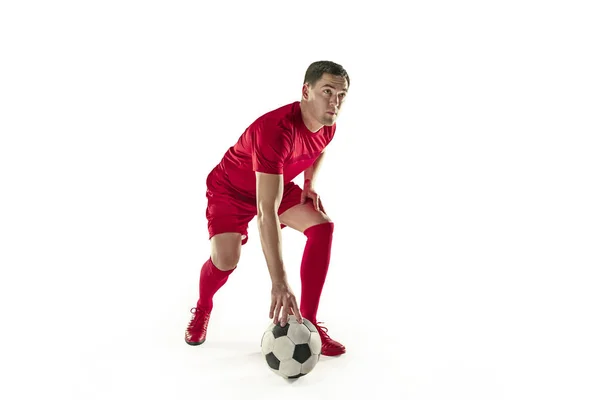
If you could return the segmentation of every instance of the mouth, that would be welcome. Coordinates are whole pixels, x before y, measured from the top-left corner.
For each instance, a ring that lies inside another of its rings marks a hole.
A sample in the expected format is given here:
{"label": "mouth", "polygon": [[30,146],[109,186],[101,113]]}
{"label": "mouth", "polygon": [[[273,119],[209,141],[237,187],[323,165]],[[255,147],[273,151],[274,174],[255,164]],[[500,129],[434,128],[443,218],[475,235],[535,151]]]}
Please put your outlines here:
{"label": "mouth", "polygon": [[336,115],[337,113],[333,111],[327,111],[326,113],[330,115]]}

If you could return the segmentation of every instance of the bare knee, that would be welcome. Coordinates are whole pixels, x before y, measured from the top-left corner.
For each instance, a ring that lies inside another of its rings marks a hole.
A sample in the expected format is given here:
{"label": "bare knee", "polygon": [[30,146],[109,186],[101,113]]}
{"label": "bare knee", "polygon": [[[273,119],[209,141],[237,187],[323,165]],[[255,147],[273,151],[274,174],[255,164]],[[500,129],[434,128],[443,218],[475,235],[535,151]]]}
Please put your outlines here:
{"label": "bare knee", "polygon": [[211,253],[211,258],[214,265],[219,269],[223,271],[227,271],[236,268],[239,261],[239,254],[235,254],[224,252],[215,251]]}
{"label": "bare knee", "polygon": [[322,211],[315,210],[312,204],[305,203],[300,205],[295,206],[287,210],[280,215],[280,221],[284,224],[298,231],[303,232],[307,229],[313,226],[325,223],[331,223],[332,221],[329,216]]}
{"label": "bare knee", "polygon": [[331,223],[333,222],[331,218],[327,215],[322,212],[319,212],[319,217],[316,222],[315,224]]}
{"label": "bare knee", "polygon": [[225,233],[223,234],[215,235],[211,240],[211,258],[214,265],[220,270],[227,271],[236,268],[241,255],[241,235],[236,233]]}

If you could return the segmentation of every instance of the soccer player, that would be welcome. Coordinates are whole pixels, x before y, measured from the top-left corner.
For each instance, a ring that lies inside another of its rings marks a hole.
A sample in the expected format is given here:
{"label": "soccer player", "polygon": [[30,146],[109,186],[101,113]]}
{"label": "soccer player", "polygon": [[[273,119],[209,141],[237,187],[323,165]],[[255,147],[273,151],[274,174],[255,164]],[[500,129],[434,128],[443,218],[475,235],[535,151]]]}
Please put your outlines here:
{"label": "soccer player", "polygon": [[[242,134],[207,177],[207,206],[206,213],[211,250],[210,256],[200,271],[199,298],[185,333],[185,341],[191,345],[199,345],[205,341],[215,293],[225,284],[233,270],[237,267],[242,247],[248,240],[248,224],[256,216],[261,245],[272,283],[270,313],[273,323],[284,326],[292,314],[300,324],[304,317],[315,325],[322,339],[322,355],[333,356],[345,353],[345,347],[327,334],[327,328],[317,321],[317,312],[329,265],[334,224],[327,215],[315,187],[315,179],[324,157],[326,147],[333,138],[336,128],[336,121],[349,88],[349,75],[342,66],[330,61],[318,61],[311,64],[306,71],[300,100],[270,111],[256,119]],[[300,308],[288,281],[282,258],[281,230],[285,225],[303,233],[307,238],[300,267],[301,289]],[[304,174],[303,188],[291,181],[301,173]]]}

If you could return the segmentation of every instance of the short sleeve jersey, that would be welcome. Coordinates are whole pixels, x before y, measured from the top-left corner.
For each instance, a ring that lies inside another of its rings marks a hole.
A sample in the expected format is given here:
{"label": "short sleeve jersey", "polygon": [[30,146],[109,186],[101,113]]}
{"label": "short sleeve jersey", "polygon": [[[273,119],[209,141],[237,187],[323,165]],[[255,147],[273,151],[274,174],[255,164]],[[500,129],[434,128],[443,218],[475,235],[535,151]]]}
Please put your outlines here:
{"label": "short sleeve jersey", "polygon": [[311,132],[305,125],[302,119],[299,102],[294,102],[264,114],[251,124],[242,134],[234,145],[228,149],[224,156],[213,172],[229,188],[248,196],[255,197],[256,193],[256,177],[255,172],[283,175],[284,184],[288,183],[313,164],[316,159],[332,140],[336,129],[335,124],[331,126],[323,126],[318,132]]}

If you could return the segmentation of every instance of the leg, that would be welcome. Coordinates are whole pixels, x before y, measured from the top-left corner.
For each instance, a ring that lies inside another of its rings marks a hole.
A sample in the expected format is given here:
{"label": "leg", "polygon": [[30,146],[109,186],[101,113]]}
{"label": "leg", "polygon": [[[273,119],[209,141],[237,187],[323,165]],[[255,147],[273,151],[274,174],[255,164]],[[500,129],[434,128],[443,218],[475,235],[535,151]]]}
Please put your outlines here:
{"label": "leg", "polygon": [[317,322],[317,310],[329,267],[334,225],[330,218],[323,212],[315,210],[311,201],[304,204],[299,204],[301,190],[296,184],[285,190],[279,217],[281,223],[303,233],[307,239],[300,269],[300,274],[302,286],[300,310],[304,318],[314,323],[321,337],[322,343],[322,354],[328,356],[336,356],[346,352],[345,346],[334,340],[326,333],[327,329]]}
{"label": "leg", "polygon": [[199,297],[196,307],[191,310],[193,316],[186,330],[185,339],[188,344],[193,345],[198,345],[203,343],[206,339],[208,324],[213,307],[213,298],[216,293],[227,281],[230,275],[236,267],[240,258],[242,242],[242,234],[235,232],[225,232],[211,237],[211,254],[201,269],[199,283]]}
{"label": "leg", "polygon": [[200,275],[199,296],[197,307],[211,313],[213,306],[213,298],[216,293],[226,282],[229,276],[236,267],[240,259],[242,243],[242,235],[239,233],[228,233],[215,234],[211,239],[211,255],[202,267]]}
{"label": "leg", "polygon": [[312,202],[309,200],[307,203],[294,205],[279,215],[280,221],[283,224],[292,228],[297,231],[304,233],[308,228],[325,223],[332,223],[331,219],[323,212],[315,210]]}
{"label": "leg", "polygon": [[217,268],[222,271],[229,271],[235,269],[239,261],[241,254],[243,235],[236,232],[229,232],[227,233],[222,233],[214,235],[210,240],[211,244],[211,259],[215,266]]}
{"label": "leg", "polygon": [[328,216],[314,209],[312,203],[295,205],[280,215],[281,223],[303,233],[307,239],[300,268],[300,274],[302,285],[300,310],[303,316],[312,322],[316,323],[318,307],[329,267],[334,225]]}
{"label": "leg", "polygon": [[210,256],[201,268],[199,283],[199,297],[196,307],[191,310],[193,316],[186,330],[185,339],[188,344],[193,345],[202,344],[206,338],[208,322],[213,308],[213,297],[217,292],[227,281],[230,275],[237,266],[240,258],[242,245],[246,243],[248,222],[254,217],[253,209],[232,196],[222,187],[213,187],[215,190],[207,190],[208,204],[206,212],[211,249]]}
{"label": "leg", "polygon": [[220,183],[213,181],[209,177],[207,194],[208,202],[206,212],[208,224],[208,231],[211,244],[211,253],[209,259],[204,263],[200,274],[199,297],[197,308],[210,312],[213,306],[213,296],[226,282],[229,276],[236,267],[240,258],[242,245],[247,242],[248,234],[247,230],[249,221],[255,216],[255,210],[252,204],[248,204],[242,201]]}

